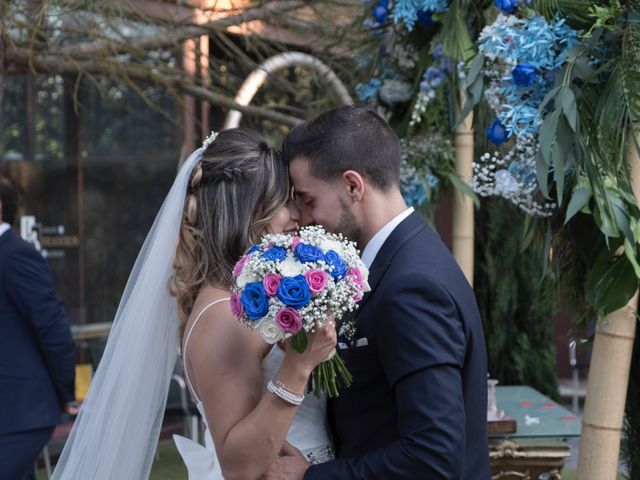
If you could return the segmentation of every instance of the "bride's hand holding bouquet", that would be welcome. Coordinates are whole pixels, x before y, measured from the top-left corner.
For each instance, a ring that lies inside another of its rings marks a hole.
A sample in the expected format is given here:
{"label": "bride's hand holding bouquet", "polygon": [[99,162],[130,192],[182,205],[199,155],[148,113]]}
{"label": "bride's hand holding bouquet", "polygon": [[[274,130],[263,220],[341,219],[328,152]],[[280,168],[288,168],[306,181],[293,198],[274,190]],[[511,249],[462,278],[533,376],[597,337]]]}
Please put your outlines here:
{"label": "bride's hand holding bouquet", "polygon": [[[285,340],[289,341],[292,348],[301,353],[308,349],[322,352],[327,335],[314,335],[317,329],[335,328],[335,318],[341,318],[346,313],[354,310],[368,288],[367,280],[368,270],[361,260],[355,245],[341,236],[325,232],[322,227],[315,226],[302,228],[298,235],[282,234],[272,234],[264,236],[260,244],[253,247],[237,263],[233,271],[234,282],[231,304],[232,312],[245,326],[257,330],[265,341],[271,344]],[[330,397],[338,396],[338,387],[351,385],[351,377],[340,357],[331,349],[328,356],[314,369],[309,382],[310,389],[319,395],[321,390],[326,390]],[[306,354],[299,357],[313,361],[314,354]]]}

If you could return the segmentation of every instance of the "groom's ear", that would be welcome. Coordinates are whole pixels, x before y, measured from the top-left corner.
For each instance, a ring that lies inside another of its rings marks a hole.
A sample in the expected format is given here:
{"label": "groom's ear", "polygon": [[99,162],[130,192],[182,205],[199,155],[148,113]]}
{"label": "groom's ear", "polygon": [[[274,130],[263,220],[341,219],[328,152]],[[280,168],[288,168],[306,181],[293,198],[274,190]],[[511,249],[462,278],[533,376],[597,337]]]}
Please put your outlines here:
{"label": "groom's ear", "polygon": [[353,170],[348,170],[343,173],[342,178],[348,190],[347,193],[353,201],[360,201],[363,196],[365,187],[365,183],[361,175],[357,172]]}

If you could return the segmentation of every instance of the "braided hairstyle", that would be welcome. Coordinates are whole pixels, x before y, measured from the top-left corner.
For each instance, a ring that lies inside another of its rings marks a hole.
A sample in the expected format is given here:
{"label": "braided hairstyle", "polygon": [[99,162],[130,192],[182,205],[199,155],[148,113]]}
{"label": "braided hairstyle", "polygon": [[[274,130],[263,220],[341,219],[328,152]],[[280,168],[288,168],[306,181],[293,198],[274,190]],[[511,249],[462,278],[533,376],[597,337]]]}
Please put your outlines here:
{"label": "braided hairstyle", "polygon": [[171,292],[176,297],[180,322],[180,338],[199,292],[203,286],[214,283],[228,287],[232,284],[232,272],[235,262],[264,234],[273,215],[286,204],[289,196],[289,177],[287,167],[278,152],[268,147],[263,137],[255,131],[243,127],[222,131],[205,151],[201,160],[193,168],[184,208],[174,263]]}

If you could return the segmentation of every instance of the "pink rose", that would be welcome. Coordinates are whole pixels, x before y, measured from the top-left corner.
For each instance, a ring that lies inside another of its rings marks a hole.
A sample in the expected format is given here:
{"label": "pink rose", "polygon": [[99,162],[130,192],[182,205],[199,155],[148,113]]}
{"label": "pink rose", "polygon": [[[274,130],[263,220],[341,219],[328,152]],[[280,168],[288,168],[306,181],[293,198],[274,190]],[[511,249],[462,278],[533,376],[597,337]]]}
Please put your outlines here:
{"label": "pink rose", "polygon": [[240,276],[241,273],[244,268],[248,262],[249,260],[249,256],[243,256],[235,265],[233,271],[233,276],[236,277]]}
{"label": "pink rose", "polygon": [[301,330],[302,326],[302,321],[300,316],[297,310],[291,307],[284,307],[277,312],[275,318],[278,325],[287,333],[297,334]]}
{"label": "pink rose", "polygon": [[265,276],[263,280],[263,286],[267,295],[271,297],[276,296],[282,277],[278,274],[274,273],[270,273]]}
{"label": "pink rose", "polygon": [[361,271],[357,268],[356,267],[352,267],[347,270],[347,275],[352,276],[356,284],[357,284],[362,287],[364,286],[364,282]]}
{"label": "pink rose", "polygon": [[237,293],[232,293],[230,301],[230,305],[231,311],[234,316],[239,318],[243,316],[244,312],[244,310],[240,299],[240,295]]}
{"label": "pink rose", "polygon": [[292,238],[291,243],[291,250],[294,251],[298,244],[301,243],[301,238],[296,236]]}
{"label": "pink rose", "polygon": [[318,293],[322,291],[326,287],[328,280],[328,275],[324,271],[317,269],[312,269],[305,272],[304,275],[306,279],[310,289],[312,293]]}
{"label": "pink rose", "polygon": [[355,295],[354,293],[353,300],[356,302],[360,302],[363,298],[363,293],[360,291],[358,291]]}

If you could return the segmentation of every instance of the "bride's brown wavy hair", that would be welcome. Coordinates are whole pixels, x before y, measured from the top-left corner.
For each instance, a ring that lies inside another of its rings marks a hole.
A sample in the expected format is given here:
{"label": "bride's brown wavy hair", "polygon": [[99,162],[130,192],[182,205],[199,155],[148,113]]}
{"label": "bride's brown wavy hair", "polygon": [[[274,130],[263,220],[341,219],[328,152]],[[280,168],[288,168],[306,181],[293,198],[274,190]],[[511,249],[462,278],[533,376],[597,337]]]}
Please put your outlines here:
{"label": "bride's brown wavy hair", "polygon": [[180,339],[183,335],[186,323],[198,295],[203,286],[215,283],[229,288],[232,283],[232,272],[235,262],[265,233],[271,218],[287,202],[289,195],[289,178],[287,166],[277,151],[268,147],[263,137],[255,131],[243,127],[222,131],[204,152],[201,160],[193,168],[185,202],[174,263],[174,273],[171,280],[171,293],[176,297],[180,322]]}

